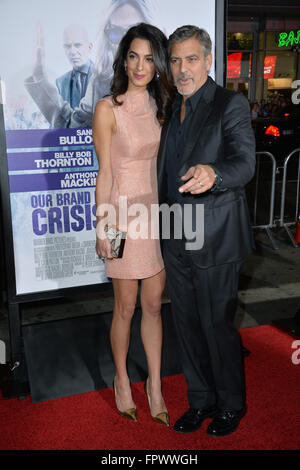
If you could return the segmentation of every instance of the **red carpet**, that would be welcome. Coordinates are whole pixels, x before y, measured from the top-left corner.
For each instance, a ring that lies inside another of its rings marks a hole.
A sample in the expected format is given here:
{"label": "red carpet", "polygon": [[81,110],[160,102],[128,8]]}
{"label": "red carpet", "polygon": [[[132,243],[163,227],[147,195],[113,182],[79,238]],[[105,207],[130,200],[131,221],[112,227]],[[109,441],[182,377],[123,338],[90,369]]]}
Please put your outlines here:
{"label": "red carpet", "polygon": [[[108,389],[32,404],[29,396],[24,402],[17,399],[6,400],[0,399],[0,450],[131,450],[285,450],[300,450],[300,365],[293,364],[291,358],[294,351],[291,346],[295,338],[272,326],[262,326],[240,330],[244,345],[251,350],[251,354],[245,361],[248,412],[237,431],[231,435],[221,438],[213,438],[206,435],[205,430],[210,420],[205,421],[201,429],[193,434],[181,435],[154,422],[150,417],[142,383],[133,384],[133,395],[138,408],[138,423],[128,422],[115,411],[112,389]],[[163,378],[164,397],[170,413],[171,425],[187,409],[186,386],[182,375]]]}

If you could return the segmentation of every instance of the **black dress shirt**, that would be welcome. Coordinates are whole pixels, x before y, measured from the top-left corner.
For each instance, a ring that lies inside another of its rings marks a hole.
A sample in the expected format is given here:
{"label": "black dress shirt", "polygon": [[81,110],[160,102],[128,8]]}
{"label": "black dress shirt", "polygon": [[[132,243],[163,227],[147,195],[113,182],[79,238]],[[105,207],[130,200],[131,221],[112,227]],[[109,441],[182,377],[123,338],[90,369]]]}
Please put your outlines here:
{"label": "black dress shirt", "polygon": [[185,183],[178,175],[178,171],[180,166],[180,161],[184,153],[185,143],[191,121],[194,113],[198,106],[201,106],[201,98],[208,82],[207,80],[204,84],[196,93],[186,100],[185,105],[186,106],[185,119],[181,124],[180,119],[181,107],[183,98],[182,95],[177,95],[173,103],[172,112],[166,145],[166,164],[168,193],[168,202],[170,205],[174,203],[182,203],[184,204],[187,194],[181,194],[177,189]]}

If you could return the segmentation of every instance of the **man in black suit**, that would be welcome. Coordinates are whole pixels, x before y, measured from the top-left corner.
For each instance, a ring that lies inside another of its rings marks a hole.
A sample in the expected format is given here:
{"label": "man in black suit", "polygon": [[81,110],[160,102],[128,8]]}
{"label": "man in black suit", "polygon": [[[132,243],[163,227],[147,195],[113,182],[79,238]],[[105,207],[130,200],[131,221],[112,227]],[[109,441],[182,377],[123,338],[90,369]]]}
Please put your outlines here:
{"label": "man in black suit", "polygon": [[[175,237],[175,225],[178,221],[175,216],[171,238],[162,241],[163,253],[174,320],[181,348],[182,365],[188,389],[187,393],[190,409],[175,423],[174,430],[183,433],[197,431],[205,418],[213,417],[207,429],[208,435],[223,436],[236,430],[246,410],[242,356],[239,336],[233,322],[237,305],[238,281],[244,258],[252,251],[254,246],[244,189],[245,184],[253,177],[255,166],[255,142],[251,126],[248,102],[243,96],[218,86],[208,75],[212,61],[210,37],[207,32],[194,26],[183,26],[175,31],[169,39],[171,73],[178,92],[173,105],[171,118],[163,130],[158,159],[158,179],[160,203],[177,204],[182,210],[183,238]],[[198,239],[202,228],[204,236],[203,247],[189,243],[186,234],[193,231]],[[197,208],[204,207],[203,224],[197,220]]]}

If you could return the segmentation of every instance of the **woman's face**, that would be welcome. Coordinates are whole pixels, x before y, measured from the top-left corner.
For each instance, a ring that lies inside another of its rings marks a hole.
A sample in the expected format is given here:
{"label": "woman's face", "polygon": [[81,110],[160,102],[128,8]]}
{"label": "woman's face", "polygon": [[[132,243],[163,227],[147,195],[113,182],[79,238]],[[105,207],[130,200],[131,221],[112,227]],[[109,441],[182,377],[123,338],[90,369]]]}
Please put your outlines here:
{"label": "woman's face", "polygon": [[109,40],[113,45],[117,46],[124,35],[130,27],[135,25],[143,21],[141,14],[130,4],[125,4],[117,9],[112,15],[108,23],[105,28],[105,33]]}
{"label": "woman's face", "polygon": [[137,38],[132,41],[128,51],[127,56],[125,63],[125,68],[127,68],[128,80],[128,89],[129,91],[146,89],[147,85],[150,83],[154,76],[155,72],[155,67],[152,52],[149,41],[147,40]]}

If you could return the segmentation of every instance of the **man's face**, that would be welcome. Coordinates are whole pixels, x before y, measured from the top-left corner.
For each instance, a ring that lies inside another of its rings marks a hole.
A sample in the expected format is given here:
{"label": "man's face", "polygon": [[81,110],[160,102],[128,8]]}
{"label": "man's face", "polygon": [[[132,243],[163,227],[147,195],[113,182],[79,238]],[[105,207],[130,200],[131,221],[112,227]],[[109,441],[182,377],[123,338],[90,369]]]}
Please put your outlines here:
{"label": "man's face", "polygon": [[83,66],[87,63],[92,46],[88,39],[88,35],[81,27],[71,26],[64,31],[63,42],[63,46],[67,56],[74,69],[77,69]]}
{"label": "man's face", "polygon": [[171,49],[170,65],[174,83],[179,93],[187,97],[191,96],[206,82],[212,61],[212,56],[210,53],[205,60],[201,44],[197,39],[192,37],[181,42],[174,43]]}

